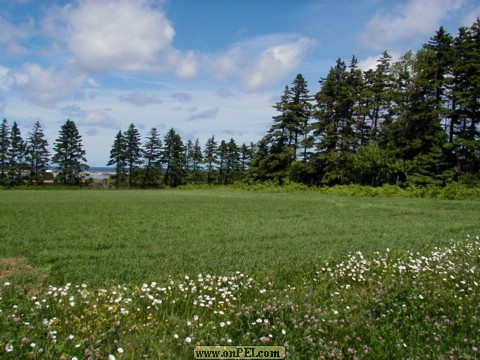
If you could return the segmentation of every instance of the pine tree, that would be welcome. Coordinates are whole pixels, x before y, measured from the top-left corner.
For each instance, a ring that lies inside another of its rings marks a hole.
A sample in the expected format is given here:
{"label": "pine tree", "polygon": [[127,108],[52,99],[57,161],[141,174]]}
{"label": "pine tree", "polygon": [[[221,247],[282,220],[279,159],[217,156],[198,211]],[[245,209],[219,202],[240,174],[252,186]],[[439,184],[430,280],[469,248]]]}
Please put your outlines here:
{"label": "pine tree", "polygon": [[225,174],[224,185],[229,184],[233,182],[240,169],[240,149],[232,137],[227,144],[227,152],[225,164]]}
{"label": "pine tree", "polygon": [[6,184],[8,173],[8,152],[10,145],[10,133],[9,126],[7,120],[5,117],[0,125],[0,184]]}
{"label": "pine tree", "polygon": [[107,166],[115,165],[116,171],[115,180],[115,184],[116,188],[119,188],[121,182],[126,175],[127,160],[126,147],[126,140],[124,135],[122,131],[118,131],[111,149],[109,163],[108,161]]}
{"label": "pine tree", "polygon": [[21,131],[16,122],[14,122],[11,129],[10,140],[10,146],[8,150],[8,172],[10,184],[14,185],[18,185],[22,183],[23,179],[23,172],[26,168],[25,156],[26,154],[26,145],[21,135]]}
{"label": "pine tree", "polygon": [[203,154],[198,137],[194,143],[190,140],[188,140],[186,148],[187,160],[187,164],[189,175],[189,180],[193,182],[193,183],[197,183],[200,179],[200,170],[201,164],[203,160]]}
{"label": "pine tree", "polygon": [[480,181],[480,77],[480,18],[478,18],[470,28],[465,27],[459,28],[459,34],[454,40],[453,83],[453,96],[455,100],[455,107],[450,131],[452,135],[453,144],[456,157],[456,170],[463,178],[468,177],[476,178],[476,182]]}
{"label": "pine tree", "polygon": [[159,177],[160,177],[162,170],[161,161],[162,143],[158,131],[155,127],[152,128],[147,136],[147,140],[144,146],[144,158],[146,162],[145,164],[144,173],[145,171],[144,177],[143,186],[158,186],[160,181]]}
{"label": "pine tree", "polygon": [[52,158],[52,163],[57,164],[59,169],[58,177],[61,183],[65,185],[75,185],[79,184],[82,178],[81,173],[89,168],[86,163],[85,152],[82,146],[82,138],[78,131],[75,123],[71,120],[67,120],[60,130],[58,139],[56,139],[54,146],[54,154]]}
{"label": "pine tree", "polygon": [[354,122],[353,118],[355,101],[353,94],[355,90],[350,82],[352,78],[352,72],[356,67],[356,60],[352,58],[351,71],[347,71],[347,66],[343,60],[338,59],[335,66],[331,68],[326,78],[320,79],[321,89],[315,96],[317,103],[316,120],[314,134],[317,141],[317,152],[315,158],[318,176],[322,184],[332,184],[347,183],[351,180],[349,171],[351,158],[350,154],[355,148]]}
{"label": "pine tree", "polygon": [[143,162],[142,159],[143,155],[141,143],[141,137],[139,132],[132,122],[124,134],[125,142],[125,149],[126,163],[128,167],[128,187],[132,187],[134,181],[134,177],[137,175],[139,167]]}
{"label": "pine tree", "polygon": [[29,182],[30,186],[34,182],[38,185],[42,184],[45,178],[50,156],[48,149],[48,142],[45,138],[43,131],[39,122],[34,123],[34,127],[28,139],[26,153],[26,157],[29,173]]}
{"label": "pine tree", "polygon": [[217,150],[218,144],[215,140],[214,135],[207,140],[205,145],[204,154],[204,161],[206,165],[207,169],[207,184],[211,184],[213,180],[213,176],[215,172],[215,167],[218,162],[218,154]]}
{"label": "pine tree", "polygon": [[164,144],[162,154],[162,161],[165,165],[165,178],[164,176],[165,185],[175,187],[183,184],[186,174],[187,159],[186,158],[186,149],[180,135],[176,133],[172,127],[164,137]]}

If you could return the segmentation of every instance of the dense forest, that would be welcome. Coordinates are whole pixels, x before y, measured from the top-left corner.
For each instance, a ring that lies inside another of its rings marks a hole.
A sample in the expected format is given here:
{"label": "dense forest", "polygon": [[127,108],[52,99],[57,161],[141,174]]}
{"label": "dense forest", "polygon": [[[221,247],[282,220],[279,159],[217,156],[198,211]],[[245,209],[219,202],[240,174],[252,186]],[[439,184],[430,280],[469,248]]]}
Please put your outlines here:
{"label": "dense forest", "polygon": [[[385,50],[374,69],[362,71],[355,56],[347,63],[339,58],[326,76],[319,81],[320,89],[312,94],[304,77],[299,73],[290,86],[286,86],[279,102],[273,105],[277,113],[269,130],[258,143],[238,145],[234,139],[217,141],[213,134],[202,147],[198,139],[185,141],[172,127],[162,138],[156,128],[151,128],[144,142],[134,123],[125,131],[119,131],[113,140],[108,166],[115,166],[116,173],[111,180],[116,187],[154,187],[204,183],[213,184],[227,184],[237,181],[257,182],[272,181],[281,185],[287,181],[322,186],[341,184],[420,186],[435,185],[442,186],[455,180],[471,187],[480,184],[480,18],[470,27],[461,27],[455,37],[447,33],[443,27],[416,53],[409,51],[395,62]],[[78,184],[82,182],[82,175],[88,168],[80,136],[74,122],[69,120],[62,126],[51,159],[41,126],[37,123],[27,139],[23,141],[17,123],[10,126],[5,118],[0,125],[0,181],[3,185],[40,184],[44,181],[49,164],[57,164],[59,173],[55,180],[62,184]]]}

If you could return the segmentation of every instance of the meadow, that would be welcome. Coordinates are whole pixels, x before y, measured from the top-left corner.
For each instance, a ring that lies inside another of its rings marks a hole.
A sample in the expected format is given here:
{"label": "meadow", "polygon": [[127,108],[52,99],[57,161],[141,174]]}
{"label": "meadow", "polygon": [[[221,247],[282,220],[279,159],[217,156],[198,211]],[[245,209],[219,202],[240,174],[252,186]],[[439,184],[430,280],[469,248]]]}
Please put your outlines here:
{"label": "meadow", "polygon": [[0,200],[0,358],[156,358],[192,358],[194,345],[284,345],[290,359],[328,358],[476,358],[480,339],[479,276],[480,256],[478,216],[480,201],[402,198],[337,196],[304,191],[280,193],[252,192],[221,188],[209,190],[114,190],[0,191]]}

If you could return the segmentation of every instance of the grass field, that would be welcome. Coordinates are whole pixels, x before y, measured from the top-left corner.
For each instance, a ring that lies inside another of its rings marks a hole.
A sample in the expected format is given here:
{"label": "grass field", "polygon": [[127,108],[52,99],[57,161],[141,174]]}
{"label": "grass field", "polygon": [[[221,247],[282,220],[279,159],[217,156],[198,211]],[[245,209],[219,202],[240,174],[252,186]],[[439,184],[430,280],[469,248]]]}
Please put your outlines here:
{"label": "grass field", "polygon": [[271,273],[300,269],[333,255],[341,257],[352,251],[371,252],[385,248],[416,251],[432,246],[446,244],[448,240],[478,232],[480,203],[467,201],[443,201],[428,199],[342,197],[321,195],[304,192],[276,194],[226,190],[188,190],[180,191],[0,191],[0,253],[9,258],[26,258],[29,264],[48,274],[50,283],[83,282],[96,285],[108,282],[136,282],[157,279],[165,274],[250,272],[256,270]]}
{"label": "grass field", "polygon": [[[0,191],[0,281],[5,283],[0,293],[0,327],[5,329],[5,335],[0,334],[0,356],[40,358],[48,357],[137,358],[147,354],[150,358],[193,358],[192,349],[195,344],[250,344],[285,345],[291,358],[318,358],[322,356],[371,358],[418,357],[425,350],[429,357],[475,357],[480,336],[478,244],[480,201],[427,199],[332,196],[308,192],[274,193],[216,189],[212,190],[112,191]],[[465,279],[460,284],[444,282],[449,277]],[[462,242],[469,234],[472,240]]]}

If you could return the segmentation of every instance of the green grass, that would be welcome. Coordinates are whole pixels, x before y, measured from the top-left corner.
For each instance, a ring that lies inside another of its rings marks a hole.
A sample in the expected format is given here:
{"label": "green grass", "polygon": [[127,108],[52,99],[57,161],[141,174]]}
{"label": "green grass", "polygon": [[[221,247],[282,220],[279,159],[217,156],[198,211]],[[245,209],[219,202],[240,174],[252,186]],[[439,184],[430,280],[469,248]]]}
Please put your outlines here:
{"label": "green grass", "polygon": [[215,190],[112,191],[0,191],[0,254],[5,258],[26,258],[29,264],[47,274],[49,283],[84,282],[94,285],[109,283],[132,283],[157,279],[167,274],[205,273],[262,272],[269,274],[297,271],[331,256],[341,257],[352,251],[372,252],[386,248],[417,251],[432,246],[446,244],[449,239],[477,233],[480,203],[476,201],[453,201],[430,199],[347,197],[324,195],[308,192],[278,193],[236,191],[228,189]]}
{"label": "green grass", "polygon": [[480,343],[480,240],[477,236],[479,201],[402,198],[337,196],[310,191],[275,193],[263,191],[243,191],[223,188],[206,190],[107,191],[64,190],[60,191],[0,191],[0,359],[192,359],[194,345],[270,345],[285,346],[289,359],[359,359],[442,358],[478,359]]}

